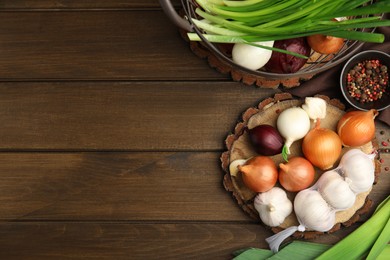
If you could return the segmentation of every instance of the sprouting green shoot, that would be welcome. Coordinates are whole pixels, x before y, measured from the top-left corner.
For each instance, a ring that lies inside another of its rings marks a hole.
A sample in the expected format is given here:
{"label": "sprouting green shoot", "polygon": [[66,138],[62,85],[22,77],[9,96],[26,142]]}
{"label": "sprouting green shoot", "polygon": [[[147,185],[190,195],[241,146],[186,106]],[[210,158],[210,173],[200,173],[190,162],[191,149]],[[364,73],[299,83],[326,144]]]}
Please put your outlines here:
{"label": "sprouting green shoot", "polygon": [[288,163],[288,150],[289,150],[287,146],[285,144],[282,149],[282,157],[286,163],[287,161]]}

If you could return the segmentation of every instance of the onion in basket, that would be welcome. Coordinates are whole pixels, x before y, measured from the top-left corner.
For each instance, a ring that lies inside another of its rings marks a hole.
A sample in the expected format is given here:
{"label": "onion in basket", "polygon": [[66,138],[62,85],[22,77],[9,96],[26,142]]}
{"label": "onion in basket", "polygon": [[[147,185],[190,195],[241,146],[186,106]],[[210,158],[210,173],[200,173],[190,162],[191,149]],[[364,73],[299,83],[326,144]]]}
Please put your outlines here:
{"label": "onion in basket", "polygon": [[[280,52],[274,51],[270,59],[266,65],[265,64],[265,69],[270,72],[277,73],[294,73],[298,71],[301,67],[305,65],[307,59],[301,58]],[[300,37],[302,38],[297,38],[282,40],[275,41],[274,46],[276,48],[282,49],[301,54],[305,56],[309,56],[311,49],[304,37]]]}

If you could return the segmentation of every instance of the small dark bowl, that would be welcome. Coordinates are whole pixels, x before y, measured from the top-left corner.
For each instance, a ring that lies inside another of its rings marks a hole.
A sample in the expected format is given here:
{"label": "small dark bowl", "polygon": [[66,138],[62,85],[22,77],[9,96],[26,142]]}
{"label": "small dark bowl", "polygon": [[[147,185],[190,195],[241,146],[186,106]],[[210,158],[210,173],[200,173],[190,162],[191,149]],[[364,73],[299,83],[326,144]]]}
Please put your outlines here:
{"label": "small dark bowl", "polygon": [[351,105],[357,109],[366,111],[371,109],[375,109],[378,111],[380,111],[390,107],[390,91],[389,82],[387,82],[387,89],[386,87],[387,92],[383,94],[381,98],[375,101],[362,103],[351,97],[347,89],[347,76],[349,71],[358,63],[366,60],[375,59],[379,60],[382,64],[386,65],[388,69],[388,74],[390,70],[390,55],[380,51],[372,50],[367,50],[369,51],[364,51],[357,54],[350,58],[344,66],[341,73],[340,82],[341,89],[342,93],[345,98]]}

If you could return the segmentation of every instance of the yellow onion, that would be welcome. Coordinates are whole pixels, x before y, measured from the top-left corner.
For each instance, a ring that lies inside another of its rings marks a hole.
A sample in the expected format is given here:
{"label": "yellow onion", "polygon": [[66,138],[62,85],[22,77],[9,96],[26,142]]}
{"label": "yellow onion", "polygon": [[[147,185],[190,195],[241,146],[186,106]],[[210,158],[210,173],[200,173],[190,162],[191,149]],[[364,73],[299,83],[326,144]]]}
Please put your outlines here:
{"label": "yellow onion", "polygon": [[372,109],[368,111],[351,111],[344,114],[338,123],[337,129],[338,135],[339,135],[344,146],[353,146],[351,147],[361,146],[371,141],[375,136],[375,124],[374,119],[378,114],[378,110]]}
{"label": "yellow onion", "polygon": [[273,160],[266,156],[255,156],[250,159],[243,165],[238,166],[239,171],[242,173],[242,179],[245,185],[250,189],[255,192],[265,192],[269,190],[274,187],[277,181],[278,177],[278,173],[276,165]]}
{"label": "yellow onion", "polygon": [[312,164],[306,159],[302,157],[292,157],[285,163],[279,163],[279,182],[287,191],[296,192],[308,188],[312,183],[314,179],[315,175],[315,170]]}
{"label": "yellow onion", "polygon": [[342,148],[342,144],[340,138],[337,133],[329,129],[324,128],[320,128],[320,121],[318,120],[315,127],[304,137],[302,145],[302,150],[306,158],[315,166],[316,166],[322,170],[326,170],[332,167],[339,158],[341,154]]}

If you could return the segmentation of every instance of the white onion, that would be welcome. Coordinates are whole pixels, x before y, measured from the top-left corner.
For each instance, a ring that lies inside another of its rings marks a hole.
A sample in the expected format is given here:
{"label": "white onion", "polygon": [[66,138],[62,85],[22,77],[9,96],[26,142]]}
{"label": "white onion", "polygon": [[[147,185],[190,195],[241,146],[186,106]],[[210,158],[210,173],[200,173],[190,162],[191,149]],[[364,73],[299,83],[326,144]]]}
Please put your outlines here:
{"label": "white onion", "polygon": [[[233,45],[232,54],[232,58],[235,63],[245,68],[253,70],[257,70],[261,68],[268,62],[272,55],[272,51],[263,48],[250,45],[242,43],[237,43]],[[272,47],[275,41],[268,41],[266,42],[255,42],[255,44]]]}

